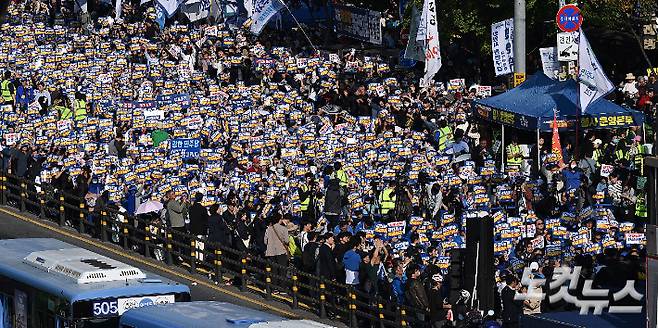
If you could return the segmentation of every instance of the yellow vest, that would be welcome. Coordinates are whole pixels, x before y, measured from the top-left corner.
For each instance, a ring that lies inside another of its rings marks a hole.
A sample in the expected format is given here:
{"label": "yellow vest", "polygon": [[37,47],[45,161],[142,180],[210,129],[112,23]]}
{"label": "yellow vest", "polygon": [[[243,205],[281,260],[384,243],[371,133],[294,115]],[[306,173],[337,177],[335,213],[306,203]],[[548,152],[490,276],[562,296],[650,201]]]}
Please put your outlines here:
{"label": "yellow vest", "polygon": [[336,178],[340,180],[339,186],[347,186],[348,184],[348,180],[346,172],[342,169],[336,171]]}
{"label": "yellow vest", "polygon": [[0,83],[1,93],[4,102],[12,102],[14,101],[14,97],[9,87],[11,82],[8,80],[4,80]]}
{"label": "yellow vest", "polygon": [[511,144],[507,146],[507,165],[517,166],[521,166],[523,158],[521,157],[514,158],[510,155],[516,154],[520,154],[521,152],[519,145],[515,145]]}
{"label": "yellow vest", "polygon": [[68,108],[64,106],[59,105],[54,107],[54,109],[58,111],[60,115],[60,120],[71,119],[73,115],[72,111]]}
{"label": "yellow vest", "polygon": [[635,211],[635,215],[638,217],[645,218],[648,216],[647,214],[646,199],[644,195],[642,195],[637,197],[636,202]]}
{"label": "yellow vest", "polygon": [[637,145],[637,152],[634,156],[634,162],[636,169],[640,169],[643,165],[643,161],[645,152],[644,146],[642,145]]}
{"label": "yellow vest", "polygon": [[394,194],[391,198],[391,194],[394,190],[391,188],[386,188],[380,195],[381,213],[382,215],[386,215],[389,211],[395,208],[396,197]]}
{"label": "yellow vest", "polygon": [[87,115],[86,110],[86,102],[83,100],[79,99],[74,101],[74,118],[76,121],[83,120],[85,119]]}
{"label": "yellow vest", "polygon": [[[301,201],[301,211],[303,212],[307,211],[310,203],[310,195],[308,195],[306,199],[303,201]],[[301,188],[305,193],[308,189],[309,188],[304,185],[302,185]]]}
{"label": "yellow vest", "polygon": [[451,141],[452,137],[452,132],[450,127],[446,126],[447,127],[441,128],[439,129],[440,133],[439,140],[439,151],[443,151],[446,147],[449,141]]}

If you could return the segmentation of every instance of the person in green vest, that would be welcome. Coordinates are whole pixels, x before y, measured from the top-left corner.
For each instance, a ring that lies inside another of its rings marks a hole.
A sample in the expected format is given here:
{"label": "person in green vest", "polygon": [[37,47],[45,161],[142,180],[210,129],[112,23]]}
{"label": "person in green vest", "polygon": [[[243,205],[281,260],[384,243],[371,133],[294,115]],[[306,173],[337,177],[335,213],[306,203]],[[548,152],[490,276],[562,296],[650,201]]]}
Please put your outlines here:
{"label": "person in green vest", "polygon": [[317,183],[316,183],[312,173],[308,172],[305,175],[305,183],[301,184],[299,191],[299,199],[301,206],[302,218],[306,221],[315,223],[317,222],[316,211],[316,205]]}
{"label": "person in green vest", "polygon": [[523,157],[521,149],[518,143],[518,139],[515,135],[511,139],[511,144],[508,145],[506,149],[507,158],[506,165],[510,167],[513,166],[519,167],[522,165]]}
{"label": "person in green vest", "polygon": [[646,153],[644,145],[642,145],[641,141],[641,137],[636,135],[633,139],[631,147],[628,154],[629,160],[633,159],[634,169],[642,171],[644,161],[644,157]]}
{"label": "person in green vest", "polygon": [[339,186],[343,187],[347,187],[348,183],[348,178],[347,173],[343,170],[342,165],[340,162],[335,162],[334,166],[335,178],[340,180]]}
{"label": "person in green vest", "polygon": [[646,196],[644,191],[639,191],[637,197],[636,196],[635,212],[635,217],[640,218],[644,219],[648,217],[647,211]]}
{"label": "person in green vest", "polygon": [[396,202],[395,187],[395,181],[390,181],[388,187],[381,192],[379,196],[379,200],[381,211],[382,217],[390,213],[395,207]]}
{"label": "person in green vest", "polygon": [[601,149],[602,141],[601,139],[595,139],[593,142],[593,154],[592,158],[595,162],[596,163],[596,167],[600,167],[604,154],[603,150]]}
{"label": "person in green vest", "polygon": [[73,111],[67,106],[65,101],[62,97],[58,97],[57,99],[56,97],[54,104],[53,109],[56,110],[59,115],[59,120],[65,120],[73,118]]}
{"label": "person in green vest", "polygon": [[79,92],[76,92],[75,95],[73,110],[73,116],[75,121],[78,121],[86,119],[87,115],[87,108],[86,97],[83,93]]}
{"label": "person in green vest", "polygon": [[11,80],[12,73],[10,71],[6,70],[3,75],[3,79],[0,83],[0,87],[4,106],[5,105],[15,105],[15,98],[16,90],[15,86]]}
{"label": "person in green vest", "polygon": [[437,137],[438,146],[438,150],[441,152],[445,150],[447,146],[448,143],[452,142],[453,135],[452,130],[447,124],[448,123],[444,120],[439,121],[438,139]]}

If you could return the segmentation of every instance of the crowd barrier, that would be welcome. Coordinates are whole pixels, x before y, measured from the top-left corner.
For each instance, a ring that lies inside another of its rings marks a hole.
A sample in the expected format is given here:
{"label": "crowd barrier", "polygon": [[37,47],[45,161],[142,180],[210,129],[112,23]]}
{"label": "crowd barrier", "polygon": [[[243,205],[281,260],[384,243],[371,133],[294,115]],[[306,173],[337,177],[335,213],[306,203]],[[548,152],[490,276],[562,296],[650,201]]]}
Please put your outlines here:
{"label": "crowd barrier", "polygon": [[[53,221],[61,227],[67,226],[104,242],[116,244],[125,250],[162,261],[169,265],[179,265],[194,274],[202,274],[220,285],[229,280],[236,282],[240,291],[252,291],[268,300],[280,301],[295,309],[299,308],[315,313],[321,318],[341,321],[350,327],[423,327],[427,325],[424,321],[419,321],[419,317],[429,317],[425,310],[396,304],[379,296],[375,296],[353,287],[304,272],[292,266],[283,267],[274,262],[215,243],[124,213],[111,206],[94,209],[87,208],[85,199],[58,191],[47,185],[39,185],[31,181],[4,172],[0,179],[0,205],[15,207],[22,212],[29,212],[43,219]],[[277,276],[276,272],[285,272]]]}

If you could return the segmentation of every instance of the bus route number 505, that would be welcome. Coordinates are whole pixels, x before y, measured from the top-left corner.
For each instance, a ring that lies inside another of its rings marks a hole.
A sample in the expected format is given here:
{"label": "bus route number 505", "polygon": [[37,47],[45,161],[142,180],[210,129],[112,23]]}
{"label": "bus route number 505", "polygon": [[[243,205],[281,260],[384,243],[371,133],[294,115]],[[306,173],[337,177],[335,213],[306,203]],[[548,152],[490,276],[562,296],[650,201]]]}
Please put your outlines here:
{"label": "bus route number 505", "polygon": [[118,304],[116,300],[112,300],[114,301],[104,301],[94,302],[93,305],[93,315],[96,316],[103,316],[114,315],[118,314]]}

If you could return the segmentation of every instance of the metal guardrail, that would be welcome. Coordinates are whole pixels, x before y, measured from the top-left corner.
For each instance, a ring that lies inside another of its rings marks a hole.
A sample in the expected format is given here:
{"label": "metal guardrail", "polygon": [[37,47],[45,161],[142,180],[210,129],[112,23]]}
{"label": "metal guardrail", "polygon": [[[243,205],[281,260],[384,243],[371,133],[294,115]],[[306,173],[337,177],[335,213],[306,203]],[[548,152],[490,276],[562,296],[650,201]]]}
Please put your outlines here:
{"label": "metal guardrail", "polygon": [[[200,239],[195,236],[121,212],[116,207],[106,206],[100,209],[88,209],[84,198],[61,192],[43,192],[54,188],[38,188],[42,191],[37,193],[37,183],[4,172],[0,177],[0,204],[12,206],[23,212],[30,212],[43,219],[53,221],[60,226],[68,226],[83,234],[117,245],[127,251],[137,252],[141,255],[163,261],[168,265],[177,265],[185,268],[194,274],[203,274],[216,283],[224,283],[233,279],[241,291],[252,291],[269,300],[273,299],[289,305],[293,309],[301,308],[315,313],[322,319],[328,318],[343,322],[350,327],[425,327],[429,323],[418,320],[417,314],[423,314],[428,319],[427,311],[397,304],[380,296],[374,296],[350,286],[307,273],[293,267],[284,267],[266,259],[236,250],[226,246]],[[279,277],[273,272],[286,272]],[[203,249],[197,246],[200,242],[204,245]],[[281,296],[277,292],[286,293]]]}

